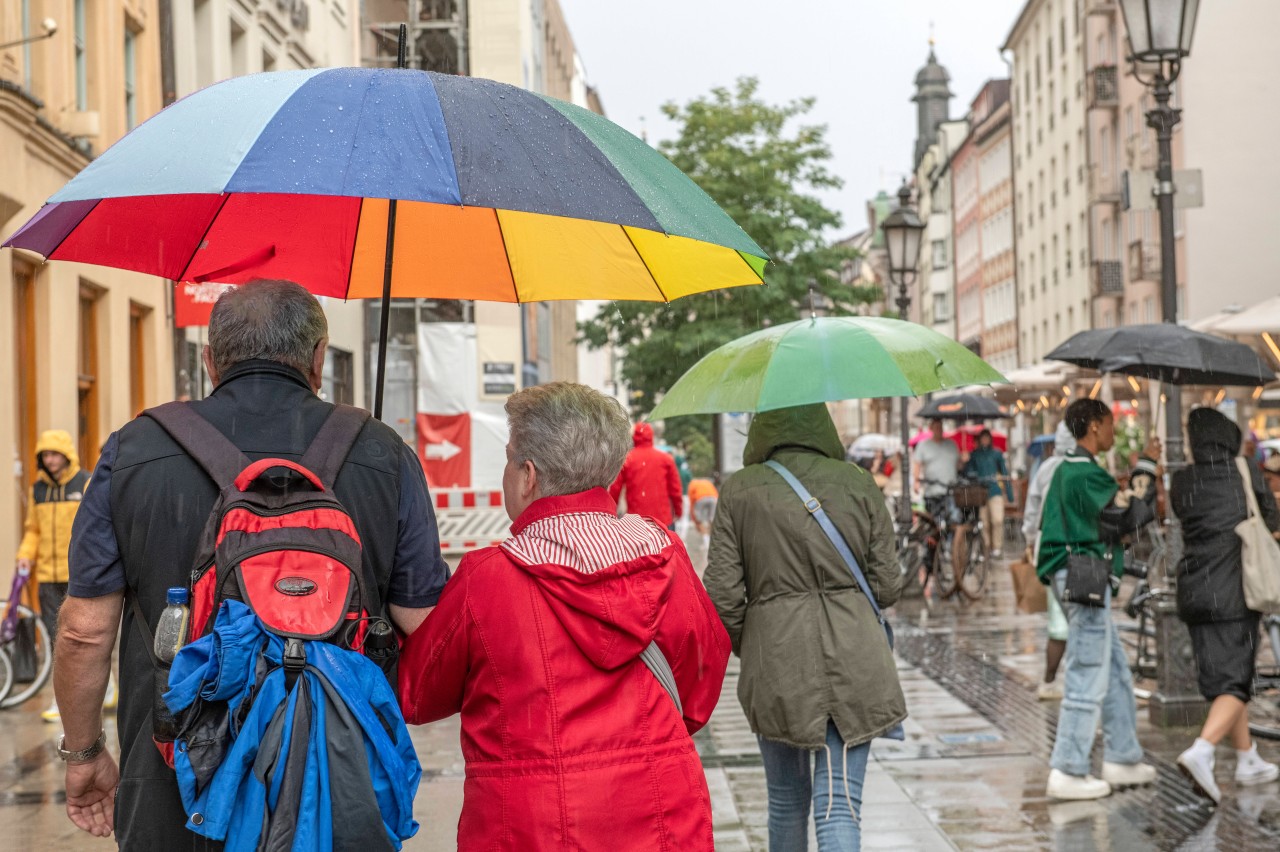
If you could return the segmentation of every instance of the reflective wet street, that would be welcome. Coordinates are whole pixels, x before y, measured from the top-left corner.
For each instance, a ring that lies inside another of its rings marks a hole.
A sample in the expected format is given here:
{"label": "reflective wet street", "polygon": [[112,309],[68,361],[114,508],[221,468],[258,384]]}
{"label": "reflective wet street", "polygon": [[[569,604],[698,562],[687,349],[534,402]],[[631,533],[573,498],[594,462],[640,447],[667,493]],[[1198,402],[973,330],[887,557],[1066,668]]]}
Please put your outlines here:
{"label": "reflective wet street", "polygon": [[[1099,802],[1055,803],[1043,796],[1058,705],[1037,701],[1034,690],[1043,666],[1043,615],[1015,615],[1009,574],[1002,564],[991,576],[986,597],[979,603],[905,601],[894,612],[900,674],[911,714],[905,743],[877,741],[868,770],[863,812],[864,849],[871,850],[1175,850],[1274,850],[1280,847],[1280,783],[1239,790],[1231,783],[1235,754],[1220,747],[1217,774],[1225,795],[1222,807],[1207,807],[1176,771],[1173,758],[1195,737],[1195,729],[1157,729],[1148,725],[1144,702],[1139,702],[1140,736],[1160,775],[1154,787],[1122,792]],[[65,818],[60,766],[54,753],[58,729],[40,719],[47,694],[0,716],[0,848],[12,849],[93,850],[112,846],[77,832]],[[755,740],[736,701],[736,660],[712,722],[697,738],[713,799],[719,850],[767,850],[767,821],[763,771]],[[413,734],[425,772],[415,811],[422,828],[406,850],[452,850],[464,779],[455,719],[416,729]],[[1280,742],[1258,741],[1265,759],[1280,760]],[[695,563],[703,557],[694,543]]]}

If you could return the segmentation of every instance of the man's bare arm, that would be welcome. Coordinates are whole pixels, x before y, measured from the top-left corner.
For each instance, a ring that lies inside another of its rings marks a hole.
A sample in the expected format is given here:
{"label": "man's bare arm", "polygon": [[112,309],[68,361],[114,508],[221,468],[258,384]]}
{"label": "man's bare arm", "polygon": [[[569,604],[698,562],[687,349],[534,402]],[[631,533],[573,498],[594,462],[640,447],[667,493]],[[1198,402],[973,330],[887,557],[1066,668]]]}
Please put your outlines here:
{"label": "man's bare arm", "polygon": [[[119,628],[123,604],[123,592],[119,592],[95,598],[68,597],[59,611],[57,644],[55,652],[54,685],[65,734],[64,747],[71,752],[86,749],[97,740],[102,730],[101,708],[110,672],[112,654]],[[111,753],[105,750],[85,764],[68,764],[66,768],[67,813],[69,817],[79,828],[100,837],[107,837],[113,832],[114,800],[119,772]]]}
{"label": "man's bare arm", "polygon": [[389,604],[389,610],[392,620],[405,636],[412,634],[423,622],[434,607],[412,608]]}

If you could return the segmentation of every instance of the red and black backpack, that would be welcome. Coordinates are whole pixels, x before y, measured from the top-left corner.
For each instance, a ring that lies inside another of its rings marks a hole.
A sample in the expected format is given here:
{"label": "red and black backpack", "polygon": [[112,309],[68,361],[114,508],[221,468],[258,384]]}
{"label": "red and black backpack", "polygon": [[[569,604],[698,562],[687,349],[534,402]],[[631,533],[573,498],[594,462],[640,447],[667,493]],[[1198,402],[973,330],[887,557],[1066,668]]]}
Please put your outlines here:
{"label": "red and black backpack", "polygon": [[325,640],[348,649],[359,649],[369,615],[378,616],[377,590],[370,588],[363,574],[361,542],[354,521],[332,491],[338,473],[370,415],[366,410],[336,405],[299,462],[274,457],[253,461],[187,403],[171,403],[146,411],[213,480],[220,492],[199,540],[190,580],[191,640],[209,632],[223,599],[241,600],[253,610],[267,630],[286,639],[286,648],[305,640]]}

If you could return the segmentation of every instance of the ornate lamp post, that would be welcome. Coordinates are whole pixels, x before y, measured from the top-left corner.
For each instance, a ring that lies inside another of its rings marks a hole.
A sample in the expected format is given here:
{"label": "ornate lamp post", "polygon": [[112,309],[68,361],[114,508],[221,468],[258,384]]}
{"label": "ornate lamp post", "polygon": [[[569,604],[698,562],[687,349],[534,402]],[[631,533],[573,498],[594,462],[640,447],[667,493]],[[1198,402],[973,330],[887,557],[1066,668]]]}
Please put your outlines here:
{"label": "ornate lamp post", "polygon": [[[1134,76],[1152,90],[1156,106],[1146,114],[1147,125],[1155,130],[1158,144],[1155,194],[1157,199],[1161,239],[1161,297],[1163,322],[1176,324],[1178,304],[1174,214],[1174,180],[1171,145],[1173,128],[1181,121],[1181,111],[1170,106],[1171,85],[1179,75],[1182,60],[1189,55],[1200,0],[1119,0],[1128,35],[1130,59]],[[1158,653],[1157,688],[1148,708],[1153,722],[1166,725],[1193,724],[1203,717],[1204,705],[1197,693],[1195,668],[1188,635],[1172,601],[1161,601],[1155,609]],[[1166,389],[1166,465],[1171,474],[1185,465],[1181,387],[1171,384]],[[1171,569],[1182,554],[1181,530],[1176,518],[1170,515],[1167,534],[1167,558]]]}
{"label": "ornate lamp post", "polygon": [[[905,179],[898,193],[899,207],[888,215],[881,226],[884,234],[887,252],[890,282],[898,287],[896,302],[900,319],[907,319],[911,298],[908,288],[915,285],[918,275],[918,262],[925,225],[911,206],[911,191]],[[902,498],[899,503],[899,520],[904,529],[910,527],[911,521],[909,432],[908,414],[909,399],[905,396],[901,400]]]}

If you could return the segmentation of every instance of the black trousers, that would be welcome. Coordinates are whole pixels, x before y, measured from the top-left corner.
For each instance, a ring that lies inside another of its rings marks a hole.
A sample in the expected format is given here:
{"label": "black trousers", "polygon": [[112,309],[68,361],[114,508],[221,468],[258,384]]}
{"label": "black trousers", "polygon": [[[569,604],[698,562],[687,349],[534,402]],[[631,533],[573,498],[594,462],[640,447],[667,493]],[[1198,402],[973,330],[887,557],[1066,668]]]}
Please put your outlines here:
{"label": "black trousers", "polygon": [[51,643],[55,643],[57,626],[58,613],[67,596],[68,583],[41,582],[38,587],[38,598],[41,610],[41,618],[46,627]]}

